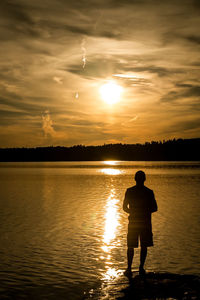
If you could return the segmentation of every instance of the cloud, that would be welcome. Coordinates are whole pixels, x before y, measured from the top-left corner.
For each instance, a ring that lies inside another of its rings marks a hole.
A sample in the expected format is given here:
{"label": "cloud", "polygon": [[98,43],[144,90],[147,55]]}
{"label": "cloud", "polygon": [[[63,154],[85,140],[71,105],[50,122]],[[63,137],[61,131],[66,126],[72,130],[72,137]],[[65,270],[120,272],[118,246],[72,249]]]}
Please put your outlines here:
{"label": "cloud", "polygon": [[54,75],[53,79],[56,83],[61,84],[63,84],[63,79],[61,77],[55,76]]}
{"label": "cloud", "polygon": [[199,99],[200,95],[200,85],[185,84],[181,83],[177,83],[175,89],[169,92],[165,95],[161,97],[160,101],[163,102],[172,102],[178,100],[182,100],[186,98],[190,98],[195,99],[195,98]]}
{"label": "cloud", "polygon": [[189,41],[197,45],[200,45],[200,36],[189,35],[189,36],[184,37]]}
{"label": "cloud", "polygon": [[14,21],[17,21],[22,23],[25,24],[33,25],[34,23],[32,19],[26,11],[25,7],[22,5],[16,2],[7,0],[2,0],[1,3],[1,13],[3,17],[7,17],[11,19],[14,19]]}
{"label": "cloud", "polygon": [[108,59],[100,57],[102,56],[97,56],[97,57],[93,59],[91,58],[89,59],[88,57],[87,65],[83,72],[82,68],[80,68],[80,64],[78,64],[72,65],[67,68],[67,71],[87,78],[105,78],[112,75],[119,67],[119,62],[116,60],[111,59],[107,58]]}
{"label": "cloud", "polygon": [[122,124],[120,125],[125,126],[132,126],[133,122],[134,122],[138,119],[138,115],[134,116],[134,117],[129,119],[126,121],[122,122]]}
{"label": "cloud", "polygon": [[89,56],[87,61],[87,65],[83,72],[82,68],[80,68],[80,63],[73,64],[67,67],[67,71],[89,79],[98,78],[104,78],[113,76],[123,80],[134,81],[142,83],[150,83],[150,80],[148,78],[144,78],[146,74],[152,74],[162,78],[163,77],[171,77],[175,75],[184,73],[183,68],[173,66],[167,67],[160,66],[156,63],[155,65],[149,64],[149,61],[156,59],[145,55],[141,58],[139,58],[138,55],[126,56],[122,52],[121,54],[113,55],[106,56],[108,57],[97,55],[93,56]]}
{"label": "cloud", "polygon": [[39,30],[37,29],[37,25],[33,18],[31,16],[31,11],[28,10],[26,6],[19,3],[13,1],[3,0],[1,2],[1,10],[0,14],[1,18],[1,22],[4,24],[5,32],[1,31],[1,38],[4,40],[9,40],[11,37],[15,39],[22,36],[37,37],[39,36]]}
{"label": "cloud", "polygon": [[192,131],[196,133],[197,135],[200,128],[200,122],[199,118],[193,118],[193,120],[190,116],[190,118],[186,118],[185,120],[177,120],[172,122],[172,124],[170,124],[165,132],[165,134],[173,134],[177,136],[178,133],[179,135],[179,132],[182,132],[183,135],[188,132]]}
{"label": "cloud", "polygon": [[57,134],[56,133],[53,127],[53,123],[49,113],[49,111],[45,111],[45,112],[42,116],[42,122],[43,120],[42,126],[43,132],[44,130],[45,137],[53,137]]}
{"label": "cloud", "polygon": [[129,86],[139,87],[143,86],[144,87],[151,87],[153,85],[152,81],[146,78],[140,77],[135,71],[134,75],[129,74],[131,73],[125,74],[127,73],[121,74],[113,74],[113,77],[117,79],[123,83],[123,85]]}
{"label": "cloud", "polygon": [[[199,1],[177,0],[164,1],[150,0],[83,0],[79,1],[53,0],[44,1],[10,0],[1,0],[0,21],[1,52],[0,61],[0,125],[3,133],[0,137],[1,145],[11,145],[13,140],[18,145],[17,139],[22,144],[27,140],[31,144],[62,144],[67,145],[83,143],[98,144],[113,140],[126,142],[143,141],[157,137],[165,139],[171,134],[171,125],[182,124],[188,126],[194,121],[193,135],[200,107],[199,103],[200,87],[199,77],[200,73],[199,64],[200,59],[199,48]],[[123,97],[119,103],[111,108],[101,101],[98,90],[103,81],[115,79],[124,89]],[[181,136],[185,126],[177,126],[177,135]],[[22,129],[27,125],[27,130]],[[188,137],[191,131],[187,131]]]}

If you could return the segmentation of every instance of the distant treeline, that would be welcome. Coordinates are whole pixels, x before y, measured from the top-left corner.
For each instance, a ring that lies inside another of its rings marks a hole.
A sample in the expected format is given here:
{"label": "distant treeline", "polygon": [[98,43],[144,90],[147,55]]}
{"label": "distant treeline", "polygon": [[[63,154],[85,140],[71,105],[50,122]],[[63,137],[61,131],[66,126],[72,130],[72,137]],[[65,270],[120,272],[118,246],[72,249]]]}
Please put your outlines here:
{"label": "distant treeline", "polygon": [[47,147],[25,148],[0,148],[0,162],[17,161],[86,161],[113,160],[142,161],[200,161],[200,138],[195,139],[176,139],[160,142],[162,141],[156,142],[154,141],[143,144],[105,144],[101,146],[90,146],[78,145],[70,147],[53,146]]}

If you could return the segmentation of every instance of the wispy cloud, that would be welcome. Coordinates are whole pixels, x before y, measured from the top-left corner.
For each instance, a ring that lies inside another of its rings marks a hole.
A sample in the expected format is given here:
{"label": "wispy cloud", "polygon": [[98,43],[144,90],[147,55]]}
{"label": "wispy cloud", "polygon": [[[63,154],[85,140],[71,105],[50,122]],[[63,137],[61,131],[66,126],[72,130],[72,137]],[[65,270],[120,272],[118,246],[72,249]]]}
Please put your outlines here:
{"label": "wispy cloud", "polygon": [[53,123],[49,113],[49,111],[45,111],[45,112],[42,116],[42,122],[43,120],[42,126],[43,132],[44,130],[45,137],[52,136],[50,137],[54,137],[56,134],[56,133],[53,127]]}
{"label": "wispy cloud", "polygon": [[63,79],[60,77],[54,76],[53,79],[56,83],[61,84],[63,84]]}

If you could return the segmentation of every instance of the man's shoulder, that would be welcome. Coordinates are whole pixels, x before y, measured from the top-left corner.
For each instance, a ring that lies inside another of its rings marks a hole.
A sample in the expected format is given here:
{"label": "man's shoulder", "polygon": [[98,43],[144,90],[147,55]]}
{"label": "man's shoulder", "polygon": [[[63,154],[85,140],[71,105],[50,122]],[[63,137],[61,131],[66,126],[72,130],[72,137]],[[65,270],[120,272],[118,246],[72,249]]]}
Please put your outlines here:
{"label": "man's shoulder", "polygon": [[[135,184],[134,186],[127,188],[127,192],[133,192],[138,190],[138,188]],[[142,190],[144,190],[149,193],[154,193],[152,192],[154,191],[149,188],[145,186],[144,187],[143,185]]]}
{"label": "man's shoulder", "polygon": [[126,191],[128,192],[132,192],[136,189],[136,185],[128,188],[127,189]]}
{"label": "man's shoulder", "polygon": [[154,193],[152,192],[154,191],[149,188],[145,186],[144,187],[145,191],[149,193]]}
{"label": "man's shoulder", "polygon": [[132,187],[127,188],[126,193],[126,195],[131,197],[136,193],[138,192],[136,191],[136,189],[137,191],[136,186],[132,186]]}

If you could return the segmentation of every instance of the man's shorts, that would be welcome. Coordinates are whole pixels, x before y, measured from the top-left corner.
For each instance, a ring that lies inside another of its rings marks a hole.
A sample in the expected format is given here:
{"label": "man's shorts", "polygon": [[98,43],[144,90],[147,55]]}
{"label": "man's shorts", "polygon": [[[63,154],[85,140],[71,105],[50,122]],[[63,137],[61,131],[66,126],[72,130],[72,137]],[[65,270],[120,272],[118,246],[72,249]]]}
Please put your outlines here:
{"label": "man's shorts", "polygon": [[138,222],[129,222],[128,228],[127,241],[127,246],[130,248],[137,248],[138,246],[138,241],[140,238],[140,246],[143,247],[148,247],[153,246],[153,237],[151,224],[145,224]]}

